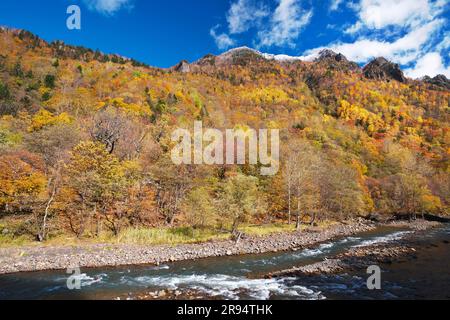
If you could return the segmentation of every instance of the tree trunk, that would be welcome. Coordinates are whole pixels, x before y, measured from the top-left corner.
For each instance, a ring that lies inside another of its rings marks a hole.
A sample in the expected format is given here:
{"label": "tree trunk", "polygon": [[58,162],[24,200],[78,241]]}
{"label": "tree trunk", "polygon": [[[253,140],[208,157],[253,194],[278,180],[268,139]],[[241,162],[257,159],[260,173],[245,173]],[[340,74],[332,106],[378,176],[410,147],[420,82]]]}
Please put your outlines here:
{"label": "tree trunk", "polygon": [[300,214],[297,213],[296,218],[296,230],[299,231],[300,231],[301,227],[300,218]]}
{"label": "tree trunk", "polygon": [[232,235],[236,235],[238,230],[239,222],[239,218],[236,218],[233,222],[232,226],[232,230],[231,231]]}
{"label": "tree trunk", "polygon": [[48,216],[49,212],[49,209],[54,198],[54,195],[52,195],[47,203],[45,210],[44,219],[43,217],[43,222],[40,235],[39,236],[39,240],[40,242],[45,241],[46,237],[47,221]]}
{"label": "tree trunk", "polygon": [[48,201],[47,202],[45,209],[43,221],[42,225],[41,232],[38,236],[38,239],[40,242],[45,241],[47,235],[46,233],[47,225],[47,221],[50,207],[54,200],[57,190],[57,178],[55,178],[54,184],[53,186],[52,193]]}
{"label": "tree trunk", "polygon": [[[292,189],[291,182],[291,178],[289,175],[288,180],[288,223],[290,226],[291,222],[291,200],[292,194],[291,187]],[[288,171],[288,175],[290,174]]]}
{"label": "tree trunk", "polygon": [[288,189],[288,223],[290,226],[291,222],[291,185],[290,180],[289,178]]}
{"label": "tree trunk", "polygon": [[[296,222],[296,230],[299,231],[300,231],[301,226],[300,211],[301,211],[300,206],[300,200],[301,199],[297,198],[297,205]],[[300,190],[298,187],[297,189],[297,193],[299,196],[300,192]]]}
{"label": "tree trunk", "polygon": [[316,214],[314,211],[311,215],[311,219],[309,223],[308,221],[308,225],[312,225],[310,226],[314,225],[316,218]]}

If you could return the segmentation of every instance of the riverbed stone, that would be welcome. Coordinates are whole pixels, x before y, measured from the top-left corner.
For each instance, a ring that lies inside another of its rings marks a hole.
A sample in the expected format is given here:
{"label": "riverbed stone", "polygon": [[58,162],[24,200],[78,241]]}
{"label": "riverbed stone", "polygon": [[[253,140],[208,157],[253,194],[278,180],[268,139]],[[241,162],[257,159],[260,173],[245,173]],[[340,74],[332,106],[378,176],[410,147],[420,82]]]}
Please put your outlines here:
{"label": "riverbed stone", "polygon": [[[70,266],[78,265],[82,268],[91,267],[116,266],[142,264],[158,264],[183,260],[196,259],[208,257],[213,257],[295,250],[311,247],[336,238],[348,236],[375,228],[377,224],[370,222],[353,222],[346,224],[336,224],[321,232],[298,232],[284,233],[258,237],[248,236],[242,239],[237,243],[230,240],[175,246],[159,245],[154,246],[121,244],[116,245],[102,244],[75,246],[50,246],[40,245],[17,248],[0,248],[0,274],[30,271],[65,269]],[[28,253],[23,255],[18,254],[22,251]],[[424,227],[416,227],[420,229]]]}

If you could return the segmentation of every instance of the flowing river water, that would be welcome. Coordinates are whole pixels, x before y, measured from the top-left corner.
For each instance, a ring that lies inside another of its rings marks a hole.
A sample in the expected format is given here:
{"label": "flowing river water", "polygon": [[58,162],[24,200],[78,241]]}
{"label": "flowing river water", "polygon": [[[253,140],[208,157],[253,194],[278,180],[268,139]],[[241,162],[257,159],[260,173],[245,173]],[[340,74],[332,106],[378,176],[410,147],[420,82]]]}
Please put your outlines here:
{"label": "flowing river water", "polygon": [[211,258],[194,261],[186,261],[156,266],[132,266],[112,268],[84,269],[79,277],[82,285],[81,290],[68,290],[67,285],[68,275],[63,271],[51,271],[0,275],[0,299],[109,299],[133,297],[145,292],[156,292],[167,289],[176,291],[181,295],[187,292],[194,292],[196,298],[217,299],[413,299],[417,298],[442,299],[450,299],[450,226],[448,225],[431,230],[414,239],[416,254],[413,258],[389,264],[380,265],[382,272],[382,289],[371,291],[367,289],[366,282],[368,275],[363,270],[359,272],[349,272],[336,275],[321,275],[290,278],[264,279],[263,275],[271,272],[314,263],[343,252],[353,247],[396,241],[407,235],[410,231],[386,227],[321,244],[312,249],[265,254]]}

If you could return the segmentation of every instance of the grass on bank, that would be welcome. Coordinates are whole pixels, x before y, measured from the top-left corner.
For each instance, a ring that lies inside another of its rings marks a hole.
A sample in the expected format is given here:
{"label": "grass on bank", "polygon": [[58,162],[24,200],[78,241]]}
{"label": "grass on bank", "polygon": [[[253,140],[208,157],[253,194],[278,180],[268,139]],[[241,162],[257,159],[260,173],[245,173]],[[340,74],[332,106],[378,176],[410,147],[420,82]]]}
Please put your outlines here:
{"label": "grass on bank", "polygon": [[175,227],[173,228],[132,228],[124,230],[116,239],[109,239],[114,242],[129,244],[150,245],[167,244],[172,245],[179,244],[205,242],[215,240],[223,240],[229,238],[229,233],[220,233],[219,231],[211,229],[195,229],[191,227]]}
{"label": "grass on bank", "polygon": [[[114,244],[158,245],[164,244],[171,245],[195,243],[230,239],[230,232],[209,228],[201,229],[197,229],[190,227],[175,227],[145,228],[131,228],[125,229],[116,237],[106,231],[97,237],[78,239],[73,236],[65,234],[52,235],[44,244],[49,246],[95,244],[99,243]],[[238,229],[247,235],[258,236],[263,236],[280,233],[295,232],[295,223],[290,224],[284,223],[272,223],[274,224],[250,225],[243,225]],[[39,245],[32,236],[25,235],[17,236],[1,233],[2,225],[0,225],[0,247],[9,247],[31,245]],[[319,223],[317,228],[321,229],[325,229],[336,223],[331,221],[324,221]],[[307,226],[302,226],[303,230]]]}

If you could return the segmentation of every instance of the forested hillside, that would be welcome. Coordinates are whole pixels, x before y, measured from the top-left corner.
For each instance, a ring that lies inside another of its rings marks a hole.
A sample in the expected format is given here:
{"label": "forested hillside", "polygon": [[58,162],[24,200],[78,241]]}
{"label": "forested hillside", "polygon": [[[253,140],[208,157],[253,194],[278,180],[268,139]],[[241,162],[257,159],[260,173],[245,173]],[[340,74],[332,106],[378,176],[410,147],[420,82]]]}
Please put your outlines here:
{"label": "forested hillside", "polygon": [[[443,76],[418,80],[406,79],[398,66],[380,57],[363,68],[332,51],[323,51],[314,62],[270,59],[250,49],[244,48],[232,50],[219,56],[208,55],[194,63],[183,62],[170,69],[153,68],[132,60],[58,42],[49,44],[29,32],[2,28],[0,32],[0,233],[3,240],[21,237],[44,240],[61,235],[71,235],[81,238],[96,238],[106,233],[118,236],[125,230],[151,227],[182,226],[197,230],[226,230],[234,232],[246,224],[288,223],[309,224],[325,220],[343,220],[361,216],[402,216],[413,217],[427,213],[445,215],[450,213],[450,81]],[[268,177],[260,176],[258,166],[175,166],[170,159],[172,131],[177,128],[193,128],[193,120],[202,120],[206,128],[278,128],[281,136],[281,167],[277,175]]]}

